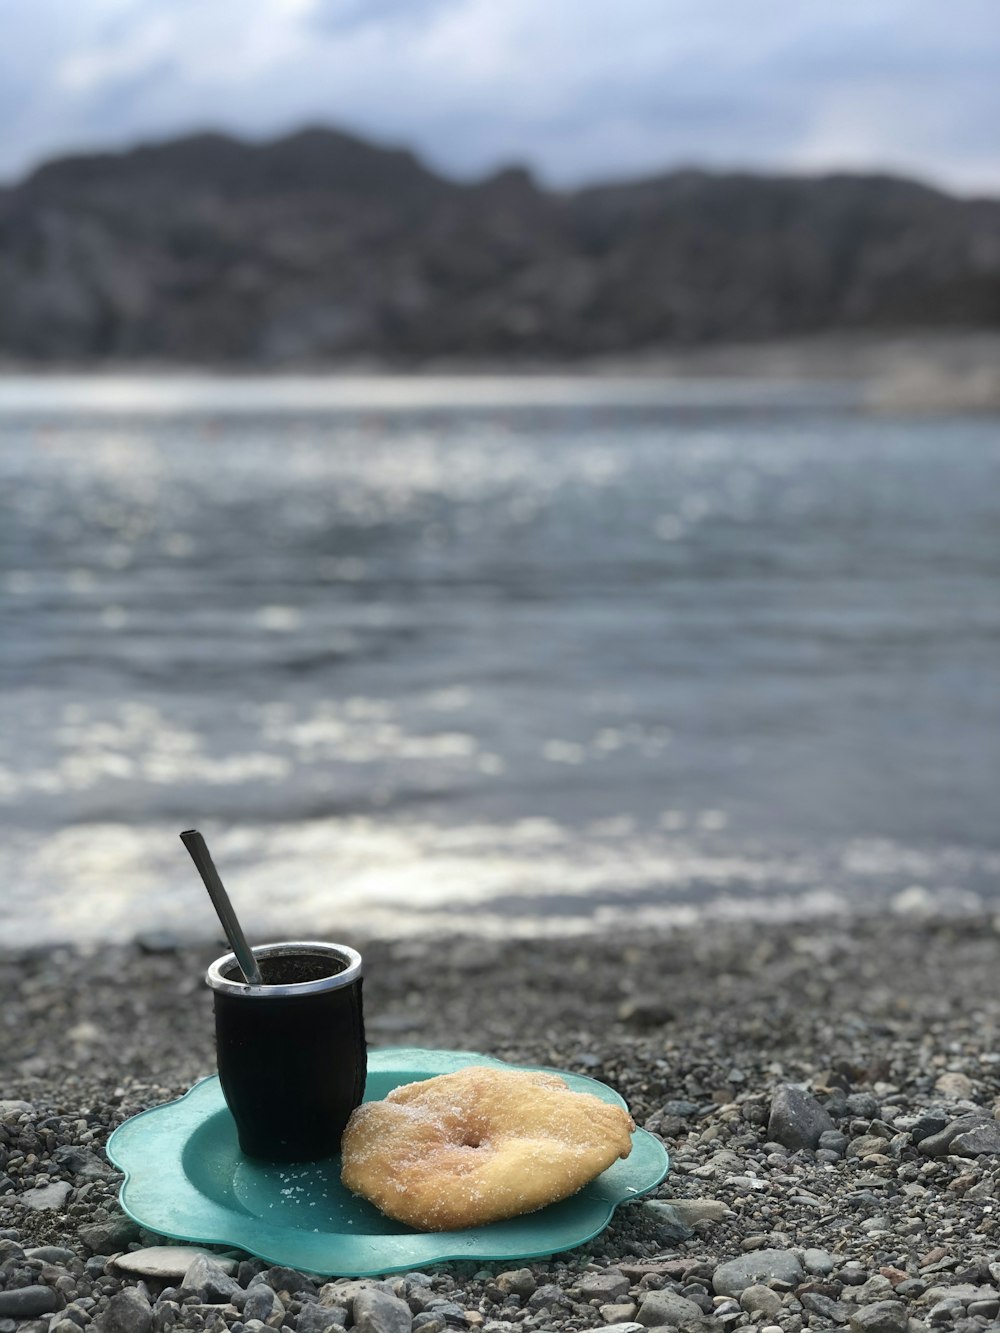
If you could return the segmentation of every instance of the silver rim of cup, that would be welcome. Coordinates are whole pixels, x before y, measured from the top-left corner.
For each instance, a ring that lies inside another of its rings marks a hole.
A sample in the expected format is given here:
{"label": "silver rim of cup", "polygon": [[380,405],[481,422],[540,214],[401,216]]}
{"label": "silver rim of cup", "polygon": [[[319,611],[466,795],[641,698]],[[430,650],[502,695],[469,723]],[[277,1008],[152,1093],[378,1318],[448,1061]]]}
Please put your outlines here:
{"label": "silver rim of cup", "polygon": [[268,999],[306,996],[349,986],[362,976],[362,957],[357,951],[347,946],[316,941],[289,941],[253,947],[252,953],[259,960],[291,955],[303,955],[336,959],[344,965],[342,970],[330,976],[306,982],[255,986],[223,974],[234,969],[240,975],[236,955],[231,952],[213,962],[206,973],[206,983],[216,992],[244,998],[253,997]]}

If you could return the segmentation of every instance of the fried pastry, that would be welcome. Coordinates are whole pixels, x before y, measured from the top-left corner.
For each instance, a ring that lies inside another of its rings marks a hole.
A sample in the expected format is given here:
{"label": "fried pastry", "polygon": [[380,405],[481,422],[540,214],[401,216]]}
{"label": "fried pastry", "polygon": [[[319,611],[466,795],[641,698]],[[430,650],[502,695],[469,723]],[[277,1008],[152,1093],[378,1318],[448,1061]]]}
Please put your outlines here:
{"label": "fried pastry", "polygon": [[531,1212],[573,1194],[618,1159],[630,1155],[633,1123],[627,1112],[590,1094],[574,1092],[555,1074],[472,1065],[456,1072],[397,1087],[383,1101],[367,1103],[354,1110],[342,1140],[342,1182],[352,1192],[363,1196],[390,1217],[421,1230],[440,1231],[470,1228]]}

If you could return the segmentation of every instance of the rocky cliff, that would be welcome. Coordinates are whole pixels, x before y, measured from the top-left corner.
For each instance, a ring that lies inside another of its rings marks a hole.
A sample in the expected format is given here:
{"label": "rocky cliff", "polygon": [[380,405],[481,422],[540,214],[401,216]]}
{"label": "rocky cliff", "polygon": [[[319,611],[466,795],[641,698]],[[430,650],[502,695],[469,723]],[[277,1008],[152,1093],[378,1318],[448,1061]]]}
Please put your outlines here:
{"label": "rocky cliff", "polygon": [[0,195],[0,358],[47,363],[123,360],[261,364],[318,363],[367,356],[405,365],[436,357],[560,359],[733,340],[759,340],[821,331],[1000,326],[1000,200],[961,200],[909,181],[882,176],[773,177],[681,171],[639,182],[558,194],[544,190],[517,168],[471,185],[442,179],[406,152],[377,147],[332,130],[316,129],[258,146],[210,133],[125,152],[54,160]]}

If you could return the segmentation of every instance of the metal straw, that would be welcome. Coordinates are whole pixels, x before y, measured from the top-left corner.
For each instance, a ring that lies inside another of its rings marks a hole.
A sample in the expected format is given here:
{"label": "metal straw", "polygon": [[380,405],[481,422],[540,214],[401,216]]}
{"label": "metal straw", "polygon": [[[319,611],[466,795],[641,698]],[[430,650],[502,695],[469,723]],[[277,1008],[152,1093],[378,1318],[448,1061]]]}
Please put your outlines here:
{"label": "metal straw", "polygon": [[192,858],[209,894],[225,933],[247,982],[252,985],[263,985],[263,980],[253,953],[248,945],[246,938],[214,864],[203,836],[196,829],[181,832],[180,837]]}

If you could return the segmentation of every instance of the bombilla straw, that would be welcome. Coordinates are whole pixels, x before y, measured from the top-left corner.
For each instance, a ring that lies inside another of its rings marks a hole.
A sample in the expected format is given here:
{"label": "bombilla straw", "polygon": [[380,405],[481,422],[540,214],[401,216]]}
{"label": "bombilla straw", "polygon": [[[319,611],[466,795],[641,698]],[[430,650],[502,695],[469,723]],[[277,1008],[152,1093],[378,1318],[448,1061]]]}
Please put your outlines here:
{"label": "bombilla straw", "polygon": [[249,946],[229,898],[216,869],[203,836],[196,830],[183,831],[180,836],[192,859],[209,894],[223,928],[245,978],[250,985],[264,985],[263,980],[254,955]]}

